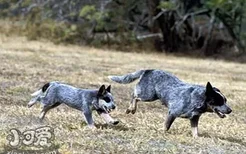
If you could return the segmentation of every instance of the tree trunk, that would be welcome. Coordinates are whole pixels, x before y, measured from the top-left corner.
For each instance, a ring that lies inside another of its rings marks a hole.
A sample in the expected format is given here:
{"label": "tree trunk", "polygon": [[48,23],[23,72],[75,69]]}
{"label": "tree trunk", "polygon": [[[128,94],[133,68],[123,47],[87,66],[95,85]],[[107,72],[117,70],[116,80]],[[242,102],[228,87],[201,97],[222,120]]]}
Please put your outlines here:
{"label": "tree trunk", "polygon": [[215,51],[211,51],[216,49],[209,47],[211,45],[210,41],[211,43],[213,29],[214,27],[215,17],[214,12],[210,20],[210,24],[208,30],[208,34],[206,36],[206,40],[205,38],[204,44],[202,48],[203,52],[206,56],[208,56],[212,55]]}
{"label": "tree trunk", "polygon": [[163,37],[163,42],[164,50],[169,52],[173,52],[178,50],[180,46],[181,42],[181,40],[175,28],[173,28],[175,24],[175,13],[174,11],[170,11],[162,12],[162,10],[158,8],[160,1],[161,0],[147,0],[147,3],[149,7],[150,12],[153,17],[153,15],[155,16],[161,13],[162,13],[159,17],[154,21],[151,22],[153,22],[152,27],[153,32],[156,32],[157,30],[157,24],[159,29],[160,27]]}

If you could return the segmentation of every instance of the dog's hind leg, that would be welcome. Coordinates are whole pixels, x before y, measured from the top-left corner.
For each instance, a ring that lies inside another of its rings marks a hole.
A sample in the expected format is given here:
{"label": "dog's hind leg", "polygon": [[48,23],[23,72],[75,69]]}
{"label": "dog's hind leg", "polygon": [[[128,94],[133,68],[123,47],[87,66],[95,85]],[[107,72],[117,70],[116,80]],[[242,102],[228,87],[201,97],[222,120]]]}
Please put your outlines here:
{"label": "dog's hind leg", "polygon": [[58,106],[62,103],[58,102],[50,106],[46,105],[44,106],[40,114],[39,118],[42,120],[43,120],[46,114],[49,110]]}
{"label": "dog's hind leg", "polygon": [[133,107],[131,113],[134,114],[135,114],[135,113],[137,109],[137,105],[138,101],[142,100],[139,98],[134,98],[132,106]]}
{"label": "dog's hind leg", "polygon": [[131,113],[132,109],[132,106],[134,98],[134,93],[132,93],[132,98],[130,102],[129,101],[129,106],[126,111],[126,115],[127,114]]}
{"label": "dog's hind leg", "polygon": [[132,99],[129,105],[129,106],[126,111],[126,114],[133,113],[131,114],[135,114],[135,113],[137,109],[137,102],[141,100],[140,99],[135,97],[134,94],[132,98]]}
{"label": "dog's hind leg", "polygon": [[171,115],[169,111],[169,113],[166,120],[165,124],[166,130],[167,132],[169,130],[172,124],[176,118],[177,117],[172,114]]}
{"label": "dog's hind leg", "polygon": [[201,116],[196,116],[192,117],[192,119],[190,119],[191,128],[192,130],[192,134],[194,138],[198,137],[198,125],[199,117]]}

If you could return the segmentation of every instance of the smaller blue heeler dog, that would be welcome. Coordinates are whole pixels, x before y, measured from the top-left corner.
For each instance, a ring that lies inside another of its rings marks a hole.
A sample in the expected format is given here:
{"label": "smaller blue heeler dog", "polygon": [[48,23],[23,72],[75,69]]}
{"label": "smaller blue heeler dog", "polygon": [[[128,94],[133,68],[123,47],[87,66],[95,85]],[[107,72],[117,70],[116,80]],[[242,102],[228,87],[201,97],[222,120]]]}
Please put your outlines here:
{"label": "smaller blue heeler dog", "polygon": [[169,130],[173,122],[177,117],[181,117],[190,119],[192,130],[193,136],[196,137],[198,136],[198,124],[199,118],[203,112],[215,112],[220,118],[224,118],[226,113],[227,115],[233,111],[230,108],[226,103],[226,99],[224,95],[220,91],[220,90],[214,87],[208,82],[206,86],[197,85],[186,83],[180,80],[175,76],[169,73],[159,70],[142,70],[122,76],[109,76],[110,79],[118,83],[126,84],[132,82],[137,79],[140,79],[136,86],[133,93],[132,98],[130,105],[126,111],[127,115],[129,113],[135,114],[137,107],[137,101],[153,101],[159,99],[164,105],[168,107],[168,114],[166,122],[165,121],[166,130]]}
{"label": "smaller blue heeler dog", "polygon": [[84,115],[85,119],[87,123],[91,128],[95,128],[94,123],[92,116],[92,110],[96,110],[99,115],[109,124],[113,124],[114,125],[118,124],[119,121],[115,120],[114,119],[110,117],[109,112],[114,109],[116,108],[113,97],[111,94],[111,85],[106,88],[103,84],[97,91],[97,89],[93,90],[76,88],[72,86],[54,81],[46,84],[39,90],[31,94],[34,98],[33,97],[29,103],[28,102],[28,107],[34,106],[33,105],[37,102],[41,102],[42,105],[43,103],[43,108],[40,115],[40,119],[42,120],[45,116],[45,115],[49,110],[58,106],[63,103],[71,107],[81,111]]}

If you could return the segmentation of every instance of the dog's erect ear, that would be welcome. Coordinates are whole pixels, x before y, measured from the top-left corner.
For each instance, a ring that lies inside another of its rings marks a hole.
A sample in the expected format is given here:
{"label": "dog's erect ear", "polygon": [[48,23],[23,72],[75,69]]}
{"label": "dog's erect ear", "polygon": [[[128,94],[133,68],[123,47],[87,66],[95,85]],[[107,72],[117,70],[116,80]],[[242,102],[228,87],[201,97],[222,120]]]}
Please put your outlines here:
{"label": "dog's erect ear", "polygon": [[210,82],[207,82],[206,89],[206,96],[208,96],[212,94],[214,90],[213,89],[212,84],[211,86]]}
{"label": "dog's erect ear", "polygon": [[110,93],[111,91],[111,85],[109,85],[106,89],[106,91]]}
{"label": "dog's erect ear", "polygon": [[105,89],[105,85],[103,85],[99,88],[98,95],[100,96],[105,94],[106,90]]}

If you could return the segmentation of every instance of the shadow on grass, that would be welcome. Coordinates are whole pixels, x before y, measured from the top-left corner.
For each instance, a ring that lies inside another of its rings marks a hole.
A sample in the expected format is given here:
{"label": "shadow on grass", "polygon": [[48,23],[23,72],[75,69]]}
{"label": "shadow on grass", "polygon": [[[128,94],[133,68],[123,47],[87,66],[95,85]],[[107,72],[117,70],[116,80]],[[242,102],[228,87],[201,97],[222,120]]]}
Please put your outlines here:
{"label": "shadow on grass", "polygon": [[209,138],[213,137],[217,138],[221,140],[225,140],[230,142],[239,144],[243,146],[246,146],[246,142],[245,142],[241,139],[236,138],[232,137],[226,137],[218,135],[213,135],[215,134],[212,135],[208,133],[202,133],[200,134],[199,135],[199,136]]}
{"label": "shadow on grass", "polygon": [[94,125],[99,129],[111,129],[119,131],[135,131],[135,128],[126,126],[126,125],[119,124],[115,125],[108,124],[104,123],[104,124],[99,123]]}

